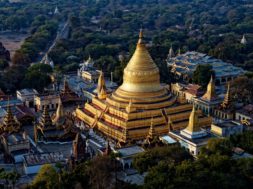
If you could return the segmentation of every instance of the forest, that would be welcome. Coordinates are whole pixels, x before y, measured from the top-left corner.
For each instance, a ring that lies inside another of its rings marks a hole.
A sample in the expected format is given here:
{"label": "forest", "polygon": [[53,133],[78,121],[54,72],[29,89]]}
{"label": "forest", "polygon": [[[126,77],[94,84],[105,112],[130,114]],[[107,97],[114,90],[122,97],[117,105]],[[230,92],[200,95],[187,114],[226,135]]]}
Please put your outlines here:
{"label": "forest", "polygon": [[[50,43],[56,33],[57,25],[64,20],[68,20],[70,27],[70,32],[67,39],[60,39],[49,54],[55,65],[55,70],[65,73],[76,70],[81,62],[90,56],[94,59],[96,68],[104,70],[105,74],[114,73],[115,81],[122,82],[122,72],[135,48],[136,43],[138,36],[139,29],[143,28],[146,42],[150,52],[154,60],[160,69],[161,77],[161,82],[170,82],[172,79],[168,71],[165,61],[170,47],[172,46],[175,52],[197,51],[202,52],[244,68],[248,71],[253,71],[253,13],[251,1],[229,0],[120,0],[80,0],[41,1],[24,1],[21,3],[10,3],[2,1],[0,8],[0,27],[3,30],[21,30],[24,28],[29,29],[31,36],[26,39],[24,44],[16,53],[13,60],[15,66],[11,68],[4,66],[4,72],[3,77],[14,69],[23,69],[28,71],[27,67],[33,62],[37,60],[36,58],[43,49],[47,46],[46,42]],[[3,82],[0,85],[4,90],[12,91],[23,86],[19,84],[13,83],[11,87]],[[52,13],[57,5],[60,11],[60,16],[53,16]],[[247,44],[241,44],[240,42],[244,34]],[[21,74],[13,77],[25,78],[25,71]]]}

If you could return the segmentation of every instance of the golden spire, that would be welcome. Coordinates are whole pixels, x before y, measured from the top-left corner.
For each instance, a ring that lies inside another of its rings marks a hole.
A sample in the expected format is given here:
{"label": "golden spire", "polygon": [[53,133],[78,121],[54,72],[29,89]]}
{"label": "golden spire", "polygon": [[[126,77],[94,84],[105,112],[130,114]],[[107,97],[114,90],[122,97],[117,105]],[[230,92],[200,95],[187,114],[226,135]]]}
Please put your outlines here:
{"label": "golden spire", "polygon": [[148,138],[153,139],[155,134],[154,124],[153,117],[151,119],[150,129],[149,130]]}
{"label": "golden spire", "polygon": [[107,97],[106,86],[104,76],[104,74],[101,70],[100,75],[98,81],[97,92],[98,98],[101,99],[105,99]]}
{"label": "golden spire", "polygon": [[[158,91],[160,91],[163,89],[160,84],[160,79],[159,70],[150,55],[143,40],[143,31],[141,28],[139,35],[139,39],[134,53],[129,62],[124,70],[123,81],[123,83],[116,92],[116,93],[120,93],[124,95],[127,91],[127,93],[133,93],[129,96],[135,96],[137,92],[138,93],[142,93],[145,92],[150,93]],[[127,95],[128,99],[129,95]]]}
{"label": "golden spire", "polygon": [[186,128],[187,131],[191,132],[191,133],[200,131],[199,121],[198,117],[198,113],[197,113],[194,105],[193,104],[193,108],[189,118],[189,122],[187,127]]}
{"label": "golden spire", "polygon": [[230,82],[229,82],[227,87],[227,91],[222,104],[220,105],[224,108],[228,108],[231,104],[232,100],[230,89]]}
{"label": "golden spire", "polygon": [[65,115],[63,106],[60,97],[59,100],[57,110],[55,116],[53,120],[53,123],[56,124],[60,122],[62,118],[64,118]]}
{"label": "golden spire", "polygon": [[143,44],[143,29],[141,28],[139,33],[139,37],[138,44]]}
{"label": "golden spire", "polygon": [[206,93],[201,97],[206,100],[211,101],[217,98],[216,92],[215,89],[215,83],[213,79],[213,77],[211,74],[211,78],[208,84]]}
{"label": "golden spire", "polygon": [[172,43],[171,46],[169,50],[168,57],[167,58],[169,59],[173,58],[175,54],[174,53],[172,46]]}
{"label": "golden spire", "polygon": [[8,97],[7,113],[4,117],[3,122],[3,126],[2,126],[4,131],[11,132],[18,131],[20,129],[20,125],[19,123],[14,117],[12,113],[11,107],[10,104],[9,99]]}

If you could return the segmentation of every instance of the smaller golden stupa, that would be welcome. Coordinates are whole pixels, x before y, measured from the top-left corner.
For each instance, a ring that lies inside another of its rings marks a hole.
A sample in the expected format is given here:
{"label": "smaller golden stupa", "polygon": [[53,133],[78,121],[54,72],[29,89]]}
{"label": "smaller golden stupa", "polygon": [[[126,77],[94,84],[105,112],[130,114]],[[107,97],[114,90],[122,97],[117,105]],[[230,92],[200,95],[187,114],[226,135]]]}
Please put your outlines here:
{"label": "smaller golden stupa", "polygon": [[215,89],[215,83],[213,79],[213,76],[211,76],[211,78],[208,84],[206,93],[202,96],[202,99],[209,101],[211,101],[217,99],[217,97]]}

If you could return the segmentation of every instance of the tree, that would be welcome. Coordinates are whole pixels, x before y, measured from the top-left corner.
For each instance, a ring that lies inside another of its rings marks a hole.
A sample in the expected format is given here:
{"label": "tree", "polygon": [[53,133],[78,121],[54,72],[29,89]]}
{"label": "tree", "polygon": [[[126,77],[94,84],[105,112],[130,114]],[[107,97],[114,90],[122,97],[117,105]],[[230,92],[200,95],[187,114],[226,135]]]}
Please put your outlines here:
{"label": "tree", "polygon": [[180,162],[187,159],[191,159],[191,157],[188,152],[187,152],[182,148],[178,145],[174,145],[172,146],[168,146],[158,147],[151,149],[148,150],[138,155],[134,158],[133,165],[137,170],[141,173],[148,171],[151,168],[159,164],[159,162],[164,161],[170,161],[179,163]]}
{"label": "tree", "polygon": [[9,65],[9,64],[6,60],[0,59],[0,70],[2,70],[6,69]]}
{"label": "tree", "polygon": [[58,179],[58,175],[56,170],[53,166],[49,164],[44,164],[46,165],[43,165],[38,173],[32,182],[32,184],[30,186],[31,189],[39,188],[42,189],[58,189],[59,182]]}
{"label": "tree", "polygon": [[212,66],[210,65],[198,65],[195,70],[193,74],[193,82],[200,85],[205,88],[210,80],[212,74],[213,78],[215,73],[212,69]]}
{"label": "tree", "polygon": [[90,164],[87,171],[88,171],[89,176],[90,180],[90,185],[91,183],[92,188],[96,189],[100,189],[113,188],[111,187],[112,181],[112,176],[113,170],[112,163],[113,163],[110,157],[106,156],[99,156],[91,160]]}
{"label": "tree", "polygon": [[253,80],[252,78],[244,77],[240,77],[238,78],[237,78],[231,82],[231,88],[232,92],[235,97],[237,101],[242,102],[246,104],[253,103]]}
{"label": "tree", "polygon": [[232,154],[232,144],[229,139],[211,138],[213,139],[209,139],[207,145],[205,147],[201,148],[200,155],[201,156],[203,156],[215,154],[231,156]]}
{"label": "tree", "polygon": [[222,188],[226,189],[233,188],[247,188],[251,186],[252,182],[253,181],[249,178],[253,175],[251,166],[253,162],[253,159],[243,160],[235,160],[228,156],[224,155],[217,154],[213,154],[209,156],[201,157],[194,161],[186,160],[178,164],[174,162],[170,161],[160,161],[157,165],[150,168],[148,173],[145,178],[145,182],[143,188],[147,189],[158,188],[164,188],[168,189],[177,188],[187,189],[214,188]]}
{"label": "tree", "polygon": [[25,71],[25,67],[21,66],[12,66],[8,68],[7,68],[3,74],[2,79],[2,81],[5,91],[9,92],[13,92],[17,89],[20,89],[21,85],[21,82],[24,78]]}
{"label": "tree", "polygon": [[233,135],[230,137],[230,141],[233,145],[234,146],[239,147],[250,153],[253,153],[253,132],[251,131],[245,131],[241,134]]}
{"label": "tree", "polygon": [[25,75],[24,79],[22,83],[22,86],[26,88],[33,88],[41,92],[47,86],[51,83],[51,79],[49,75],[51,72],[52,74],[52,69],[49,65],[43,64],[35,64],[28,69]]}

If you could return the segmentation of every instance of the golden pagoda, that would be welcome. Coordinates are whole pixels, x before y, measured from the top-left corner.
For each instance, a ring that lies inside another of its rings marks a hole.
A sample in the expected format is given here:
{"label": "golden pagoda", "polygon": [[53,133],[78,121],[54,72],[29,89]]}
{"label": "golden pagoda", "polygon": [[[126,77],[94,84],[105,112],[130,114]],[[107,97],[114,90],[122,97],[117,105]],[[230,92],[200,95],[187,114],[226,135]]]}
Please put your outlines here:
{"label": "golden pagoda", "polygon": [[227,90],[226,94],[223,101],[221,105],[222,108],[226,109],[232,106],[232,99],[230,89],[230,83],[228,83]]}
{"label": "golden pagoda", "polygon": [[100,75],[98,81],[97,92],[98,98],[101,99],[106,99],[107,95],[106,91],[106,87],[105,83],[104,76],[103,72],[101,70]]}
{"label": "golden pagoda", "polygon": [[194,139],[195,138],[199,138],[207,135],[206,131],[202,130],[201,127],[200,123],[199,122],[199,112],[196,111],[195,106],[193,106],[193,108],[189,118],[189,122],[187,127],[179,132],[181,133],[180,134],[188,138]]}
{"label": "golden pagoda", "polygon": [[233,102],[230,87],[230,83],[228,83],[227,90],[224,98],[222,103],[216,108],[214,112],[214,116],[219,119],[228,120],[234,120],[235,116],[235,110],[236,110]]}
{"label": "golden pagoda", "polygon": [[209,101],[215,100],[217,97],[215,89],[215,83],[213,79],[213,76],[211,76],[211,78],[208,84],[206,93],[202,96],[202,99]]}
{"label": "golden pagoda", "polygon": [[20,124],[15,118],[12,113],[11,107],[8,102],[7,110],[7,114],[6,114],[3,119],[3,123],[0,126],[0,133],[7,132],[7,133],[18,132],[20,129]]}
{"label": "golden pagoda", "polygon": [[[188,123],[188,119],[192,108],[191,104],[177,102],[177,97],[172,96],[168,89],[160,84],[160,77],[158,68],[152,59],[147,49],[143,39],[143,31],[140,29],[139,39],[134,53],[129,62],[124,70],[123,81],[122,85],[117,90],[110,94],[107,94],[105,90],[105,85],[101,73],[98,85],[98,95],[92,98],[92,102],[85,104],[84,108],[78,108],[75,113],[78,119],[82,120],[88,127],[97,129],[106,135],[120,142],[125,143],[132,140],[143,140],[148,136],[150,128],[150,121],[153,116],[153,121],[152,125],[156,135],[167,134],[169,129],[168,122],[168,115],[173,123],[173,128],[178,130],[186,127]],[[201,116],[198,123],[205,126],[211,124],[210,118]],[[101,90],[104,94],[101,95]]]}
{"label": "golden pagoda", "polygon": [[46,130],[50,130],[55,129],[55,127],[52,122],[52,120],[49,114],[47,106],[45,106],[42,114],[40,118],[38,126],[43,130],[45,131]]}
{"label": "golden pagoda", "polygon": [[198,113],[196,111],[194,106],[193,105],[193,109],[191,113],[189,118],[189,122],[187,127],[184,129],[192,133],[195,132],[199,131],[200,130],[198,117]]}

